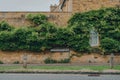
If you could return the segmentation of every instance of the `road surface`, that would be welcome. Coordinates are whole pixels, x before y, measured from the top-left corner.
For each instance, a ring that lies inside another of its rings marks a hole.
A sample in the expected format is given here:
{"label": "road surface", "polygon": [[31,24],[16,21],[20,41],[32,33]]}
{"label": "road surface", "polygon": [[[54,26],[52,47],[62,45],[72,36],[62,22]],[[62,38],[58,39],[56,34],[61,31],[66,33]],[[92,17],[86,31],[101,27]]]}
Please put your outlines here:
{"label": "road surface", "polygon": [[78,74],[0,74],[0,80],[120,80],[120,75],[107,75],[93,76],[84,75]]}

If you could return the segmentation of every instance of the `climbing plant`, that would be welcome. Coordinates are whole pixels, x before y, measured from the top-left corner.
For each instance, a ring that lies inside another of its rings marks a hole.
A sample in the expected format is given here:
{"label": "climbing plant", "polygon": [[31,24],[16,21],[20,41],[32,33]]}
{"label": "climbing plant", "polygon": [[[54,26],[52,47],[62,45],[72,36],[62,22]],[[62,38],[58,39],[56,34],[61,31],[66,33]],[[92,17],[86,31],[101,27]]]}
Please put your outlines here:
{"label": "climbing plant", "polygon": [[8,22],[3,21],[1,22],[0,23],[0,31],[10,31],[14,29],[14,28],[7,23]]}
{"label": "climbing plant", "polygon": [[60,47],[61,48],[66,47],[77,52],[84,52],[82,53],[91,52],[92,50],[92,48],[89,43],[90,35],[90,30],[94,28],[99,34],[100,40],[100,44],[99,49],[105,53],[110,53],[114,52],[115,53],[119,53],[120,51],[120,13],[120,9],[115,7],[116,8],[106,8],[98,10],[94,10],[87,12],[82,13],[78,13],[74,14],[68,22],[68,27],[64,28],[59,28],[57,27],[53,24],[48,22],[46,16],[41,14],[31,14],[27,16],[27,19],[31,21],[34,25],[34,27],[30,27],[12,28],[9,24],[5,22],[1,22],[0,25],[0,50],[7,50],[12,51],[19,50],[38,51],[44,51],[49,50],[52,48]]}
{"label": "climbing plant", "polygon": [[[100,41],[101,45],[100,47],[105,50],[105,53],[115,52],[119,52],[120,50],[120,43],[119,45],[120,41],[119,43],[120,35],[120,13],[119,15],[120,11],[120,8],[116,8],[117,7],[113,8],[108,8],[97,10],[93,10],[88,12],[82,13],[77,13],[70,19],[68,23],[70,28],[71,26],[76,34],[77,35],[87,36],[85,37],[88,39],[87,37],[88,35],[89,37],[89,32],[93,26],[96,29],[100,36]],[[82,40],[88,43],[88,41],[87,39],[86,41],[83,37]],[[115,44],[112,43],[116,42],[115,43]],[[88,44],[87,46],[89,46]],[[109,46],[110,45],[112,46]],[[112,48],[109,48],[110,47]],[[116,50],[113,50],[114,49]]]}
{"label": "climbing plant", "polygon": [[26,16],[26,20],[27,18],[30,22],[31,20],[31,23],[35,24],[33,25],[36,26],[43,24],[47,22],[47,16],[46,16],[42,14],[29,14]]}

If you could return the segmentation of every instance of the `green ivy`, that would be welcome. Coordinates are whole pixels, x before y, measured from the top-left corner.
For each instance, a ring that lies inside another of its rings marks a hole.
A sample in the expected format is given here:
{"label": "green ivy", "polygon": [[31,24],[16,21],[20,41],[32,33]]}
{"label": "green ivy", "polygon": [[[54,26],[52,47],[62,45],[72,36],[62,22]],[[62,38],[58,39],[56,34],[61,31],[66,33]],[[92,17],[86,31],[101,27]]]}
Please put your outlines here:
{"label": "green ivy", "polygon": [[35,26],[37,26],[43,24],[47,22],[47,17],[45,15],[41,14],[28,14],[26,17],[26,19],[30,20],[34,25]]}
{"label": "green ivy", "polygon": [[[88,43],[89,38],[89,31],[94,27],[98,32],[100,36],[101,48],[105,50],[105,53],[118,52],[120,51],[119,47],[120,47],[119,41],[120,37],[120,8],[116,8],[116,7],[114,8],[107,8],[98,10],[94,10],[87,12],[81,13],[77,13],[74,15],[73,16],[68,22],[69,26],[67,27],[72,27],[74,32],[76,33],[76,36],[78,35],[82,37],[76,37],[78,38],[79,38],[79,42],[85,41],[83,42]],[[118,44],[116,46],[116,44],[112,44],[112,42],[115,43],[114,42]],[[81,43],[78,45],[85,46],[85,44],[82,45]],[[86,47],[90,47],[89,46],[87,43]],[[110,45],[110,49],[109,50],[108,45]],[[109,38],[109,40],[107,39],[106,41],[106,38]],[[76,43],[74,45],[74,41],[73,44],[74,46]],[[83,39],[80,39],[81,38]],[[85,38],[87,39],[84,39]]]}
{"label": "green ivy", "polygon": [[14,28],[4,21],[0,22],[0,31],[12,31]]}
{"label": "green ivy", "polygon": [[51,48],[62,47],[62,48],[66,47],[76,51],[85,53],[86,52],[90,52],[91,50],[95,51],[91,47],[89,43],[90,35],[90,30],[94,27],[98,32],[100,36],[100,47],[97,49],[100,49],[100,51],[104,51],[106,53],[110,53],[114,52],[115,53],[119,53],[120,51],[120,28],[120,9],[118,8],[104,8],[106,9],[95,10],[87,12],[82,13],[78,13],[74,14],[68,22],[68,27],[64,28],[59,28],[55,26],[55,25],[48,22],[47,23],[47,18],[45,15],[39,14],[30,14],[26,17],[34,24],[34,27],[30,27],[18,28],[13,29],[9,24],[5,22],[1,22],[0,25],[0,50],[7,50],[11,51],[20,50],[37,51],[41,51],[50,50]]}
{"label": "green ivy", "polygon": [[119,51],[120,51],[120,42],[115,40],[111,38],[106,38],[108,37],[105,38],[101,40],[101,46],[104,50],[106,52],[111,53],[115,53]]}

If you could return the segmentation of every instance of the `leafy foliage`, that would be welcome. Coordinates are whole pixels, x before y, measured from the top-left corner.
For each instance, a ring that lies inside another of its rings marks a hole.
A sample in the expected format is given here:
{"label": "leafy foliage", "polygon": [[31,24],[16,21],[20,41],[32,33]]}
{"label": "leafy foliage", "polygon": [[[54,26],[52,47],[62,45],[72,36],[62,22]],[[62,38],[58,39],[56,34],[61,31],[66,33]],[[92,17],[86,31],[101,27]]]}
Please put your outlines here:
{"label": "leafy foliage", "polygon": [[16,50],[17,48],[16,41],[15,40],[12,32],[1,32],[0,35],[0,49],[3,50]]}
{"label": "leafy foliage", "polygon": [[12,63],[14,64],[20,64],[20,62],[19,61],[15,61],[15,62]]}
{"label": "leafy foliage", "polygon": [[0,63],[0,64],[4,64],[1,60]]}
{"label": "leafy foliage", "polygon": [[47,38],[50,46],[51,45],[53,47],[69,47],[68,42],[68,41],[73,34],[71,31],[65,28],[58,28],[55,34],[51,37],[52,36],[47,36]]}
{"label": "leafy foliage", "polygon": [[96,29],[100,36],[100,42],[101,44],[99,48],[97,48],[101,50],[99,51],[104,51],[105,53],[109,53],[116,52],[116,53],[120,52],[120,29],[120,9],[118,8],[107,8],[105,9],[95,10],[83,13],[77,13],[69,20],[67,28],[56,28],[56,26],[55,25],[48,22],[47,23],[47,18],[45,15],[39,14],[36,15],[30,14],[26,17],[32,22],[33,22],[35,27],[20,28],[12,29],[12,27],[6,23],[5,22],[1,22],[0,25],[0,50],[8,50],[12,51],[19,50],[38,51],[43,51],[48,50],[55,47],[65,47],[69,48],[78,52],[90,52],[91,50],[96,51],[93,49],[91,49],[89,42],[90,35],[90,31],[93,27],[94,28]]}
{"label": "leafy foliage", "polygon": [[[81,36],[82,39],[81,40],[80,37],[76,37],[79,38],[79,42],[80,41],[85,40],[85,42],[83,43],[88,43],[89,32],[91,29],[92,28],[94,27],[96,29],[100,36],[101,48],[105,50],[105,53],[118,52],[120,51],[118,50],[120,46],[119,42],[120,36],[120,13],[119,15],[120,11],[120,8],[116,8],[117,7],[113,8],[108,8],[97,10],[95,10],[83,13],[77,13],[74,15],[73,16],[69,21],[68,24],[69,22],[69,27],[72,27],[74,31],[76,34],[77,35]],[[118,44],[116,45],[117,44],[113,44],[115,46],[112,46],[112,43],[114,43],[114,42]],[[86,47],[89,47],[89,45],[87,44]],[[80,43],[83,47],[85,44],[82,45],[81,43]],[[83,38],[86,37],[86,39]],[[110,49],[108,48],[109,46],[110,48]],[[105,39],[108,38],[110,39]]]}
{"label": "leafy foliage", "polygon": [[43,24],[47,22],[47,17],[45,15],[41,14],[34,14],[36,15],[32,14],[30,14],[25,17],[32,22],[32,24],[33,22],[35,26],[37,26]]}
{"label": "leafy foliage", "polygon": [[3,22],[0,22],[0,31],[10,31],[14,28],[12,27],[7,23],[5,21],[1,21]]}
{"label": "leafy foliage", "polygon": [[18,49],[21,50],[25,50],[36,51],[40,51],[40,49],[42,45],[41,43],[42,43],[38,35],[38,33],[37,33],[33,30],[29,28],[19,28],[21,29],[17,29],[14,34],[15,35],[15,39],[17,39],[17,42],[20,42],[16,45],[18,45]]}
{"label": "leafy foliage", "polygon": [[47,64],[48,64],[61,63],[69,63],[70,61],[70,59],[64,59],[57,61],[59,60],[50,59],[52,58],[48,58],[43,61]]}
{"label": "leafy foliage", "polygon": [[114,53],[119,51],[120,49],[120,43],[117,41],[113,39],[109,38],[104,38],[106,39],[102,39],[101,42],[101,46],[105,51],[110,53],[114,52]]}

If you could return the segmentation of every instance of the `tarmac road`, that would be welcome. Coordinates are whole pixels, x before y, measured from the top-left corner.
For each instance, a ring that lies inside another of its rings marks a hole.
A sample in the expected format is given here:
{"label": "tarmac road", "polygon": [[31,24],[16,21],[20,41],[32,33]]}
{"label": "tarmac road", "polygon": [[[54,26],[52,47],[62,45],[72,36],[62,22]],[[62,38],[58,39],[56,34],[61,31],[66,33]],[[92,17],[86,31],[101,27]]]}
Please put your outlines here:
{"label": "tarmac road", "polygon": [[76,74],[0,74],[0,80],[120,80],[120,75],[107,75],[93,76],[84,75]]}

